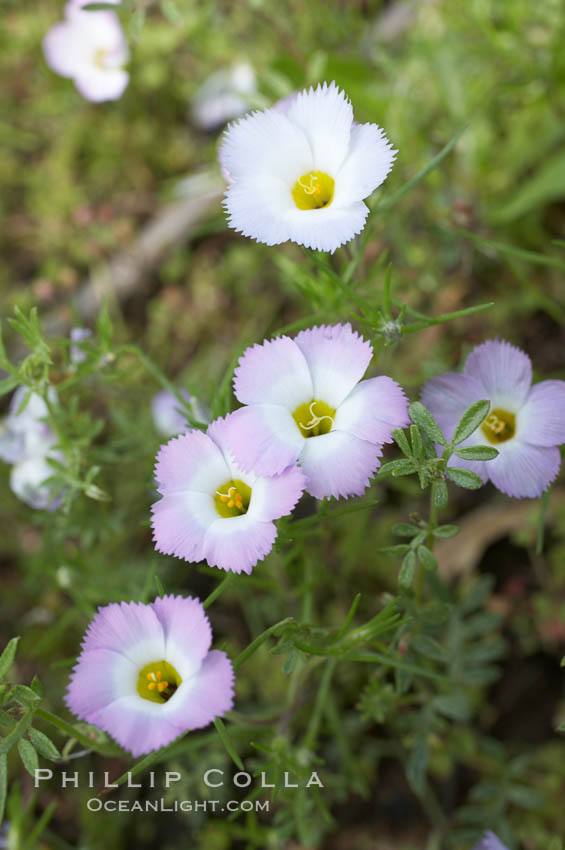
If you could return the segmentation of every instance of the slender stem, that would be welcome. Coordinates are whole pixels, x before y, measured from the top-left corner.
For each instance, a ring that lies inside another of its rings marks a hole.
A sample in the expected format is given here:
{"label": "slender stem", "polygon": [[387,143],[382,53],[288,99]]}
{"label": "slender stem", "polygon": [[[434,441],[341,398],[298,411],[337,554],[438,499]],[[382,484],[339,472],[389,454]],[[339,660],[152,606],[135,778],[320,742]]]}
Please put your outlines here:
{"label": "slender stem", "polygon": [[434,532],[438,524],[438,509],[436,499],[437,486],[434,482],[431,487],[430,506],[430,510],[428,526],[428,548],[433,551],[434,543]]}
{"label": "slender stem", "polygon": [[61,718],[45,709],[40,708],[34,713],[39,717],[46,722],[58,728],[61,732],[69,737],[74,739],[90,750],[95,750],[107,754],[111,749],[113,753],[118,754],[122,751],[106,742],[102,747],[98,746],[96,740],[83,733]]}
{"label": "slender stem", "polygon": [[241,652],[234,661],[233,665],[235,669],[239,668],[259,647],[267,638],[283,625],[292,622],[293,617],[288,617],[270,627],[253,640],[246,649]]}
{"label": "slender stem", "polygon": [[229,572],[224,578],[210,594],[203,603],[203,607],[206,609],[217,599],[232,582],[235,576],[235,573]]}
{"label": "slender stem", "polygon": [[327,699],[333,674],[337,663],[337,659],[331,658],[327,662],[324,668],[321,679],[315,702],[308,726],[303,745],[306,749],[311,749],[315,746],[322,715]]}

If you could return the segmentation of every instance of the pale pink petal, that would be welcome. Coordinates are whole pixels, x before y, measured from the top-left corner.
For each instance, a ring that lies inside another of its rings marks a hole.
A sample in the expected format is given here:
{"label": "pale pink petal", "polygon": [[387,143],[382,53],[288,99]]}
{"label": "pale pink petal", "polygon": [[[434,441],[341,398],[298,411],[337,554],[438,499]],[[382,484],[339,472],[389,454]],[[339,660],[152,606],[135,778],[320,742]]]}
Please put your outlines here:
{"label": "pale pink petal", "polygon": [[289,410],[278,405],[258,404],[240,408],[229,419],[229,441],[238,465],[244,470],[253,470],[256,474],[268,476],[279,474],[296,463],[305,441]]}
{"label": "pale pink petal", "polygon": [[432,414],[440,428],[449,441],[452,437],[457,423],[467,408],[477,401],[490,399],[481,383],[473,376],[452,372],[448,372],[440,376],[432,378],[424,384],[421,394],[421,401]]}
{"label": "pale pink petal", "polygon": [[215,566],[238,573],[244,572],[250,574],[254,566],[270,552],[275,541],[277,532],[274,523],[258,521],[246,514],[239,517],[227,518],[219,518],[207,531],[203,548],[203,554],[210,566]]}
{"label": "pale pink petal", "polygon": [[238,400],[245,404],[280,404],[292,411],[302,403],[311,401],[313,397],[312,381],[306,359],[295,341],[285,335],[247,348],[239,361],[234,374],[234,391]]}
{"label": "pale pink petal", "polygon": [[516,413],[524,402],[530,389],[532,377],[531,359],[520,349],[503,340],[489,340],[474,348],[467,358],[464,368],[464,374],[473,377],[481,383],[485,393],[482,397],[490,400],[493,408],[500,408]]}
{"label": "pale pink petal", "polygon": [[540,446],[556,446],[565,443],[565,381],[557,380],[546,380],[533,386],[523,406],[517,414],[516,431],[521,441]]}
{"label": "pale pink petal", "polygon": [[392,441],[392,430],[406,426],[409,422],[408,411],[408,401],[401,387],[389,377],[382,376],[359,382],[337,410],[332,430],[343,431],[370,442],[383,444]]}
{"label": "pale pink petal", "polygon": [[171,440],[159,450],[156,461],[155,474],[161,494],[190,491],[204,493],[210,495],[230,477],[230,471],[221,450],[210,436],[195,429]]}
{"label": "pale pink petal", "polygon": [[231,662],[224,652],[212,649],[206,656],[197,674],[190,680],[183,681],[183,685],[167,704],[167,719],[189,730],[204,728],[217,717],[221,717],[233,707],[233,692],[234,674]]}
{"label": "pale pink petal", "polygon": [[359,496],[364,493],[379,465],[382,452],[380,446],[357,438],[343,432],[333,431],[327,434],[307,439],[300,458],[300,464],[308,480],[306,491],[317,498]]}
{"label": "pale pink petal", "polygon": [[490,480],[499,490],[509,496],[517,498],[539,498],[548,487],[556,478],[559,471],[561,460],[559,449],[555,447],[541,447],[522,443],[517,437],[504,443],[498,444],[499,456],[485,463]]}
{"label": "pale pink petal", "polygon": [[191,597],[186,597],[169,595],[162,597],[157,597],[151,605],[162,626],[165,640],[165,658],[173,665],[183,680],[197,671],[210,648],[212,641],[212,633],[209,620],[200,601]]}
{"label": "pale pink petal", "polygon": [[279,475],[271,478],[258,477],[253,485],[251,501],[248,510],[248,515],[254,519],[262,521],[271,521],[290,513],[300,498],[305,488],[306,479],[302,471],[296,466],[290,466]]}
{"label": "pale pink petal", "polygon": [[307,362],[312,378],[314,393],[314,399],[323,401],[336,409],[349,394],[366,371],[372,356],[372,348],[369,342],[364,339],[347,324],[328,326],[317,326],[300,332],[295,338],[295,342],[302,352]]}
{"label": "pale pink petal", "polygon": [[[220,518],[215,506],[213,493],[183,492],[168,494],[152,505],[152,518],[153,538],[157,551],[193,562],[201,561],[204,556],[204,541],[208,528]],[[219,484],[225,484],[225,480]]]}

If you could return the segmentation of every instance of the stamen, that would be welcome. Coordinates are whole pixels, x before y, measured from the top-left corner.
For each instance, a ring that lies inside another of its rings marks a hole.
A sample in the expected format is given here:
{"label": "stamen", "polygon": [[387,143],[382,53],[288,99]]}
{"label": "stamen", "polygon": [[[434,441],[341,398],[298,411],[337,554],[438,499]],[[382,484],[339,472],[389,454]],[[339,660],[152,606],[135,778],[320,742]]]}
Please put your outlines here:
{"label": "stamen", "polygon": [[247,513],[251,499],[251,489],[243,480],[237,479],[230,479],[215,491],[214,497],[216,510],[221,517],[226,518],[235,518]]}
{"label": "stamen", "polygon": [[515,414],[503,409],[498,408],[491,411],[482,424],[481,429],[488,441],[494,444],[504,442],[514,437],[516,430],[516,418]]}
{"label": "stamen", "polygon": [[332,424],[332,428],[335,423],[334,418],[329,415],[318,416],[314,413],[313,406],[317,403],[315,399],[310,405],[309,410],[312,418],[308,423],[299,422],[300,427],[306,430],[312,429],[324,420],[329,420]]}
{"label": "stamen", "polygon": [[164,660],[152,662],[144,666],[138,673],[137,692],[142,698],[162,705],[173,697],[182,682],[182,679],[175,668],[168,662]]}

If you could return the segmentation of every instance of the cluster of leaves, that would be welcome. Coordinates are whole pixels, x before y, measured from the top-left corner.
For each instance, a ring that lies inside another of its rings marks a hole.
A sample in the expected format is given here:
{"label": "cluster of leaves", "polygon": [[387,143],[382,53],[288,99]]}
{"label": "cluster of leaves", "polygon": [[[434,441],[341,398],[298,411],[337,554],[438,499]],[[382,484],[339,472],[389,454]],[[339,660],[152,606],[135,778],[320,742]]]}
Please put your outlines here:
{"label": "cluster of leaves", "polygon": [[420,402],[413,402],[408,409],[412,422],[408,434],[399,428],[393,434],[395,441],[405,457],[385,464],[380,468],[379,477],[389,475],[396,477],[417,474],[422,489],[431,488],[431,506],[430,517],[427,522],[422,520],[417,524],[401,523],[395,525],[391,531],[398,536],[412,538],[410,542],[381,549],[382,554],[403,557],[398,583],[404,589],[410,588],[415,577],[417,562],[426,570],[437,569],[437,562],[432,550],[435,538],[444,539],[454,536],[458,530],[454,525],[437,525],[437,512],[447,507],[448,499],[447,479],[464,488],[476,489],[482,486],[483,482],[479,475],[470,470],[448,464],[453,456],[472,461],[487,461],[497,457],[497,448],[486,446],[461,446],[482,424],[490,409],[490,401],[482,400],[474,403],[464,412],[456,426],[451,441],[447,440],[429,410]]}

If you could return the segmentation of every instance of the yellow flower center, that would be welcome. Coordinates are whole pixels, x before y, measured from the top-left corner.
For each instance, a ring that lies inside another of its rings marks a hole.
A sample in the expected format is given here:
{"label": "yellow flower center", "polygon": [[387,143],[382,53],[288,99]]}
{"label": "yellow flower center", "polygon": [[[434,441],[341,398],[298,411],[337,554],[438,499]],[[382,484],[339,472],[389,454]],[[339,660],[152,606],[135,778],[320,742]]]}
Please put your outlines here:
{"label": "yellow flower center", "polygon": [[502,409],[495,409],[489,413],[482,425],[482,430],[489,442],[494,444],[504,442],[510,439],[515,435],[516,425],[516,415]]}
{"label": "yellow flower center", "polygon": [[335,183],[334,179],[324,172],[318,171],[312,171],[301,176],[294,185],[292,192],[293,199],[297,207],[301,210],[310,210],[323,208],[330,205],[333,199],[334,193]]}
{"label": "yellow flower center", "polygon": [[162,704],[168,701],[173,695],[181,684],[182,680],[180,676],[174,667],[166,661],[162,660],[161,661],[153,662],[143,667],[140,671],[138,676],[137,689],[138,694],[143,698],[156,703]]}
{"label": "yellow flower center", "polygon": [[325,402],[318,400],[314,400],[309,403],[304,403],[298,406],[293,413],[293,417],[302,435],[306,438],[317,436],[329,433],[334,425],[335,409],[331,407]]}
{"label": "yellow flower center", "polygon": [[102,70],[106,70],[106,58],[109,52],[106,48],[99,48],[95,50],[93,62],[96,67]]}
{"label": "yellow flower center", "polygon": [[217,490],[215,494],[215,506],[218,513],[221,517],[226,518],[241,516],[247,513],[251,498],[252,489],[240,480],[230,480]]}

